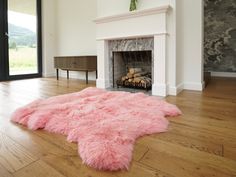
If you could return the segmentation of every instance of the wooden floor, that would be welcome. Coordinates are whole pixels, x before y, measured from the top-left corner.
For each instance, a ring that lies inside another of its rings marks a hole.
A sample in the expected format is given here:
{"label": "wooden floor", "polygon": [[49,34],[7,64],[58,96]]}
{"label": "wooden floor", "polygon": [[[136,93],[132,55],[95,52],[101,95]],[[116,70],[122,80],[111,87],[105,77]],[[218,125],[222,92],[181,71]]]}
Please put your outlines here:
{"label": "wooden floor", "polygon": [[[190,91],[184,91],[176,97],[169,96],[165,99],[176,105],[183,111],[183,115],[177,118],[170,118],[170,127],[167,133],[153,135],[140,138],[136,143],[133,155],[133,160],[129,171],[117,172],[105,172],[97,171],[82,164],[81,160],[77,153],[77,145],[66,142],[65,137],[58,135],[48,133],[44,131],[37,131],[33,132],[23,127],[14,124],[9,121],[10,115],[15,109],[28,103],[38,98],[47,98],[51,96],[78,91],[86,87],[84,81],[72,80],[62,80],[58,81],[54,78],[45,78],[41,79],[36,79],[7,82],[0,82],[0,177],[90,177],[231,177],[236,176],[236,79],[214,78],[203,93]],[[91,83],[87,86],[94,86],[96,83]]]}

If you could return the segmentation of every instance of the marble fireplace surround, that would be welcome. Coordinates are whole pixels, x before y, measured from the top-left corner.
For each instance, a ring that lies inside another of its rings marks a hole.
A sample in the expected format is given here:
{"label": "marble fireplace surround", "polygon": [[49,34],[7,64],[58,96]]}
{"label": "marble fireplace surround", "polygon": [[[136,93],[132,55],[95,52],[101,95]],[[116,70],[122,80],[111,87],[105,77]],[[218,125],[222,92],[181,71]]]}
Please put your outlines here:
{"label": "marble fireplace surround", "polygon": [[[145,62],[145,64],[150,66],[151,69],[145,70],[150,72],[153,73],[153,52],[154,46],[153,42],[154,42],[153,38],[138,38],[136,39],[128,39],[114,40],[110,40],[108,45],[109,47],[109,73],[113,73],[113,65],[112,61],[115,61],[114,62],[114,83],[116,83],[116,80],[120,78],[120,77],[125,75],[119,75],[122,73],[124,74],[127,73],[126,68],[127,67],[123,65],[125,64],[119,62],[122,61],[115,57],[114,60],[113,59],[114,55],[112,54],[115,52],[129,52],[146,51],[150,51],[151,53],[149,60],[147,58],[142,61],[143,62]],[[113,87],[113,75],[109,75],[109,83],[111,83],[110,87]],[[123,67],[122,71],[123,70],[125,70],[125,72],[123,72],[119,73],[120,68],[118,67]],[[137,67],[141,67],[143,66],[139,66]],[[134,57],[133,60],[135,60]]]}
{"label": "marble fireplace surround", "polygon": [[[151,48],[153,57],[152,88],[152,95],[161,96],[166,96],[169,94],[168,89],[168,81],[167,76],[169,71],[167,67],[167,38],[169,34],[167,29],[168,11],[170,10],[170,6],[163,6],[150,9],[148,9],[131,12],[126,13],[112,16],[104,17],[97,18],[95,21],[97,30],[97,40],[98,72],[98,77],[96,83],[98,88],[110,88],[112,85],[111,74],[112,76],[111,63],[111,51],[119,51],[119,47],[122,47],[122,42],[127,44],[127,41],[131,41],[135,42],[135,46],[130,49],[125,47],[120,49],[121,51],[138,50],[143,50],[148,43],[153,45],[148,47]],[[115,46],[111,45],[117,45],[120,41],[121,45]]]}

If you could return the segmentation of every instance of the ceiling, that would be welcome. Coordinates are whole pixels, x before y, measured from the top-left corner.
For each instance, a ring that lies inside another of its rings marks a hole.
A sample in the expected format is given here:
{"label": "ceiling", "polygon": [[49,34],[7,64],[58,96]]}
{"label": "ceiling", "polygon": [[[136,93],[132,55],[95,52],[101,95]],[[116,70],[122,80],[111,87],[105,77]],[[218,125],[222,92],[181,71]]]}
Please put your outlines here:
{"label": "ceiling", "polygon": [[23,13],[31,15],[35,15],[36,13],[36,0],[8,0],[8,9],[15,12]]}

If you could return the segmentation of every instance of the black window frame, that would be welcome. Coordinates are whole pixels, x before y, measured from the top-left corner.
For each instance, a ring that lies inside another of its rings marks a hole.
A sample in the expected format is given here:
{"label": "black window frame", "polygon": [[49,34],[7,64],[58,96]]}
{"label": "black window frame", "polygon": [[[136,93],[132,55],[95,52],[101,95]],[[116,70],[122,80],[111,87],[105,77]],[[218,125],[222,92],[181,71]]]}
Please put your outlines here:
{"label": "black window frame", "polygon": [[7,14],[8,8],[8,0],[1,0],[0,3],[0,81],[16,80],[23,79],[35,78],[42,77],[42,4],[41,0],[36,0],[37,5],[36,10],[37,8],[37,57],[38,69],[38,73],[31,74],[11,75],[10,76],[9,69],[9,61],[8,40],[8,35],[7,37],[8,31],[8,18]]}

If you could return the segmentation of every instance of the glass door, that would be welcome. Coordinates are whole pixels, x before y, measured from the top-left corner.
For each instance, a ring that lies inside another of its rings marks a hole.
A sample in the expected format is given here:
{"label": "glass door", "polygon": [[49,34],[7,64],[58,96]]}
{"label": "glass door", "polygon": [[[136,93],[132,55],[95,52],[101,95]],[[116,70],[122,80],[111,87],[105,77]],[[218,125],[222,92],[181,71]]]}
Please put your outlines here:
{"label": "glass door", "polygon": [[[6,77],[5,80],[18,79],[30,78],[37,77],[41,77],[42,70],[41,47],[41,0],[4,0],[6,5],[4,10],[5,14],[5,26],[4,33],[5,39],[5,54],[2,60],[1,64],[5,64],[5,72]],[[1,49],[0,51],[4,53]]]}

